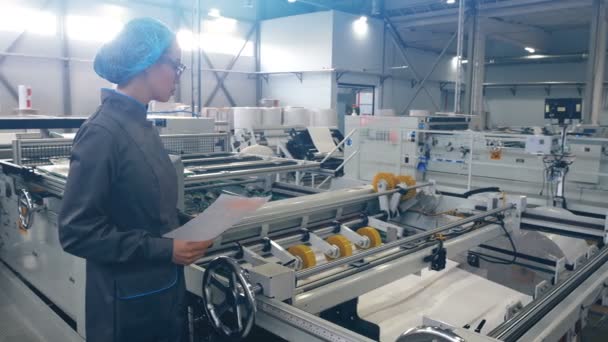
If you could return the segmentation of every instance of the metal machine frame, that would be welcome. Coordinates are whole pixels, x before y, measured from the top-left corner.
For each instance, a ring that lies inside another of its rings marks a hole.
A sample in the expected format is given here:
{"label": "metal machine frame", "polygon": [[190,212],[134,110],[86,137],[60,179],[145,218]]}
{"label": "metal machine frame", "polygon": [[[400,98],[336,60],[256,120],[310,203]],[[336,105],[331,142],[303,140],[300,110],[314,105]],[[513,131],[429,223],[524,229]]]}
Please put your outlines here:
{"label": "metal machine frame", "polygon": [[[268,203],[218,238],[205,257],[186,269],[186,285],[190,293],[204,302],[203,310],[218,309],[210,299],[230,293],[234,306],[233,314],[238,314],[240,304],[245,309],[237,319],[243,327],[226,333],[241,336],[253,324],[280,337],[290,340],[323,341],[367,341],[371,339],[327,319],[322,314],[385,284],[428,268],[439,271],[445,266],[445,261],[507,234],[515,234],[521,229],[546,229],[596,240],[598,246],[576,261],[576,268],[559,267],[554,284],[546,284],[530,305],[525,306],[509,320],[486,336],[460,327],[439,326],[468,341],[528,341],[542,338],[557,339],[565,335],[572,336],[576,322],[584,316],[589,304],[607,296],[605,285],[608,280],[608,249],[602,245],[608,238],[608,224],[605,220],[558,214],[528,207],[525,197],[491,194],[483,200],[446,196],[448,205],[459,205],[463,216],[423,231],[415,229],[399,220],[409,215],[427,215],[412,211],[424,198],[438,195],[435,182],[408,184],[384,175],[369,185],[331,191],[308,189],[292,184],[276,183],[278,173],[319,172],[319,163],[214,151],[182,155],[184,191],[255,182],[261,182],[297,197]],[[84,261],[63,253],[57,239],[56,213],[59,207],[65,181],[61,176],[36,167],[2,161],[0,179],[3,237],[12,229],[35,243],[14,247],[10,255],[3,251],[2,258],[29,282],[72,316],[80,335],[84,337]],[[305,245],[325,255],[330,261],[317,265],[305,265],[304,260],[289,251],[295,245]],[[338,234],[355,247],[352,255],[344,253],[338,244],[327,242]],[[370,227],[381,233],[382,238],[379,244],[372,245],[372,239],[357,232],[362,227]],[[403,342],[414,334],[437,333],[437,327],[408,330],[404,326]],[[45,140],[37,142],[25,141],[16,144],[17,151],[29,147],[55,146]],[[32,269],[24,268],[17,256],[29,251]],[[204,284],[214,283],[225,290],[204,288]],[[193,324],[202,322],[201,317],[193,317]],[[61,265],[65,273],[57,272],[55,265]],[[68,141],[55,140],[59,146]],[[16,227],[14,221],[20,221],[22,226]],[[228,269],[228,273],[215,272]]]}

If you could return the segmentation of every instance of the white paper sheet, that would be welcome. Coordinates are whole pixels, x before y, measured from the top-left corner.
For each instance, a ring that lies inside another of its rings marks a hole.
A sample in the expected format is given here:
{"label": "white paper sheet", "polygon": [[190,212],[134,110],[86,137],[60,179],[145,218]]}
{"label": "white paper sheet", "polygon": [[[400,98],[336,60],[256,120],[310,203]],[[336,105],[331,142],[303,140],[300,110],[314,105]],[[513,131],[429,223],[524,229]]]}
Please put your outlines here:
{"label": "white paper sheet", "polygon": [[365,294],[359,297],[358,312],[361,317],[380,326],[380,341],[394,341],[407,329],[422,325],[424,316],[458,327],[469,324],[474,330],[484,318],[486,322],[481,332],[484,336],[503,322],[507,307],[518,302],[527,305],[532,299],[531,297],[466,271],[457,267],[457,263],[451,260],[447,260],[446,268],[440,272],[431,271],[427,269],[423,269],[420,276],[410,275]]}
{"label": "white paper sheet", "polygon": [[259,208],[269,201],[270,197],[258,197],[250,198],[221,194],[213,204],[200,214],[182,226],[164,235],[164,237],[180,240],[193,241],[200,241],[213,240],[246,217],[251,215]]}
{"label": "white paper sheet", "polygon": [[321,153],[328,153],[332,151],[336,146],[331,135],[330,131],[328,127],[309,127],[308,131],[315,146],[317,150]]}

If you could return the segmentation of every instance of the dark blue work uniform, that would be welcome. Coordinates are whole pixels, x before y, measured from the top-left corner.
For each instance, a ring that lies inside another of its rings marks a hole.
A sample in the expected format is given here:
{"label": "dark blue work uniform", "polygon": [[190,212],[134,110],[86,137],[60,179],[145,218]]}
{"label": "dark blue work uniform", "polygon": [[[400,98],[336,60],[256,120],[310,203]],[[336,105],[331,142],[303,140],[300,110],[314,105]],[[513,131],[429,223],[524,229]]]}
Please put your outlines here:
{"label": "dark blue work uniform", "polygon": [[96,112],[85,122],[76,135],[72,151],[70,169],[59,219],[59,232],[61,244],[66,252],[86,259],[86,333],[88,342],[134,341],[181,341],[187,329],[183,267],[172,263],[172,240],[160,237],[165,233],[179,226],[177,211],[177,183],[176,172],[155,128],[146,119],[146,107],[134,99],[111,90],[102,90],[102,103]]}

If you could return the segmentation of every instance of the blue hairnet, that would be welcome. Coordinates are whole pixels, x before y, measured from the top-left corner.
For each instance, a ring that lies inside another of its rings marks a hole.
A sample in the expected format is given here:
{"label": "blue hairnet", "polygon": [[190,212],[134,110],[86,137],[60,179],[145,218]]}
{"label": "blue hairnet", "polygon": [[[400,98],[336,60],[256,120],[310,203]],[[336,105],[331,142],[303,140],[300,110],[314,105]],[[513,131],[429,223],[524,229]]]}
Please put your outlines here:
{"label": "blue hairnet", "polygon": [[101,77],[115,84],[124,84],[138,74],[157,62],[163,54],[170,46],[175,39],[175,35],[164,23],[152,18],[139,18],[132,20],[126,24],[123,30],[110,42],[102,46],[95,57],[94,64],[94,70]]}

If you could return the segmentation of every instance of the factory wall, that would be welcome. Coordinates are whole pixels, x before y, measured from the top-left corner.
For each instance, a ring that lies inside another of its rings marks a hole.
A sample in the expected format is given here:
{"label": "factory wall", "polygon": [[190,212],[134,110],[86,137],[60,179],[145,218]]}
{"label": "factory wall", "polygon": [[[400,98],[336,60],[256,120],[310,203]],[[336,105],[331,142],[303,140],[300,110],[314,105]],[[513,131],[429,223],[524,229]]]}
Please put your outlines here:
{"label": "factory wall", "polygon": [[[262,71],[269,72],[318,70],[314,73],[308,72],[302,74],[302,81],[290,74],[272,75],[263,83],[263,96],[281,100],[282,105],[336,108],[338,83],[345,83],[374,86],[376,90],[375,109],[403,109],[416,90],[411,83],[413,75],[411,70],[398,68],[406,64],[401,58],[391,39],[385,35],[382,21],[374,18],[368,18],[368,28],[364,35],[353,31],[353,24],[360,16],[334,11],[327,11],[269,20],[262,22],[261,29],[261,63]],[[455,70],[450,58],[443,58],[430,76],[426,86],[434,101],[423,91],[416,97],[409,109],[422,109],[435,110],[433,101],[438,104],[440,110],[445,110],[439,81],[453,80]],[[408,56],[421,78],[429,72],[438,55],[413,49],[408,49]],[[334,69],[338,71],[338,77],[322,69]],[[393,76],[382,80],[380,74]],[[348,72],[343,74],[339,71],[359,71],[362,73]]]}
{"label": "factory wall", "polygon": [[[323,70],[332,69],[333,12],[326,11],[268,20],[261,22],[260,68],[262,72],[270,73],[267,79],[262,81],[262,96],[266,98],[279,99],[282,106],[299,106],[313,108],[330,108],[332,104],[332,72]],[[291,71],[307,71],[301,74],[302,80],[298,79]]]}
{"label": "factory wall", "polygon": [[[441,82],[452,81],[456,80],[456,66],[451,56],[445,56],[439,60],[433,71],[433,66],[438,58],[438,54],[431,52],[408,48],[405,51],[411,66],[404,60],[391,36],[387,33],[385,40],[385,71],[393,76],[385,81],[384,97],[382,102],[383,108],[390,108],[395,110],[398,116],[405,110],[407,112],[412,109],[449,112],[453,111],[453,100],[447,100],[440,88]],[[428,76],[425,87],[429,92],[422,90],[415,96],[417,88],[412,83],[416,73],[421,80]]]}
{"label": "factory wall", "polygon": [[[30,85],[33,89],[33,106],[43,114],[64,115],[62,80],[63,61],[59,59],[61,55],[61,44],[58,33],[49,35],[27,32],[11,52],[16,55],[6,57],[0,66],[0,71],[15,90],[20,83]],[[89,2],[70,0],[67,4],[67,14],[90,18],[91,26],[82,31],[93,31],[99,35],[113,28],[95,24],[95,20],[110,18],[123,23],[135,17],[150,16],[163,21],[175,30],[191,27],[191,1],[180,0],[181,10],[173,11],[167,1],[156,0],[148,1],[143,4],[136,1],[123,2],[109,1],[97,1],[95,6]],[[69,48],[72,116],[86,116],[92,113],[99,103],[99,88],[113,86],[97,76],[92,69],[92,60],[97,50],[102,44],[101,40],[91,40],[69,37],[68,42]],[[244,40],[251,27],[255,11],[243,7],[241,3],[234,4],[218,1],[205,1],[200,13],[207,13],[208,9],[215,6],[222,8],[224,15],[243,19],[237,24],[234,36]],[[224,83],[239,107],[255,105],[255,80],[249,79],[247,75],[231,73]],[[59,12],[59,0],[48,1],[22,1],[0,6],[14,7],[19,6],[42,10],[56,16]],[[0,84],[0,114],[11,114],[17,103],[10,95],[5,87]],[[240,47],[235,45],[232,53],[208,53],[215,68],[224,69]],[[191,101],[190,69],[185,71],[180,86],[182,101],[188,105]],[[238,59],[234,70],[251,72],[256,70],[252,52]],[[0,29],[0,49],[4,52],[19,35],[19,32],[5,32]],[[202,76],[203,84],[203,94],[207,96],[217,83],[215,78],[211,72],[204,72]],[[221,90],[209,106],[227,106],[228,102]],[[184,63],[190,68],[190,52],[184,50]],[[203,68],[211,68],[204,61]]]}
{"label": "factory wall", "polygon": [[[489,114],[489,122],[491,126],[537,126],[544,125],[544,98],[573,97],[584,97],[584,87],[581,88],[581,94],[575,86],[555,86],[550,88],[548,95],[544,87],[522,87],[515,87],[515,95],[508,87],[502,88],[486,88],[484,99],[484,108]],[[486,66],[486,82],[493,83],[558,81],[573,82],[585,82],[587,67],[585,62],[579,63],[530,64]],[[600,116],[600,124],[608,124],[608,113],[604,99],[603,111]],[[606,98],[606,91],[603,96]]]}

